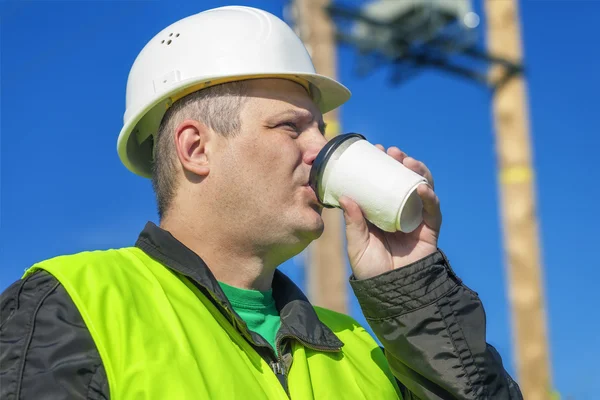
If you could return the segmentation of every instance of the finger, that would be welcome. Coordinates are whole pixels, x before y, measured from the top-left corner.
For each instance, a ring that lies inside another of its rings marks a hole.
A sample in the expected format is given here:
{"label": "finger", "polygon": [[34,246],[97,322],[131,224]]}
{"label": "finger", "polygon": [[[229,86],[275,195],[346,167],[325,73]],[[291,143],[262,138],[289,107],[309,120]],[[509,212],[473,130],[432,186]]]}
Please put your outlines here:
{"label": "finger", "polygon": [[384,152],[385,152],[385,150],[384,146],[380,144],[376,144],[375,147]]}
{"label": "finger", "polygon": [[339,200],[340,205],[344,213],[344,217],[346,224],[346,233],[349,251],[352,248],[360,248],[365,247],[369,240],[369,229],[365,218],[358,204],[347,197],[343,196]]}
{"label": "finger", "polygon": [[436,231],[440,230],[442,219],[439,197],[435,193],[433,189],[428,185],[423,185],[417,186],[417,192],[421,199],[423,204],[423,217],[426,224],[432,229]]}
{"label": "finger", "polygon": [[356,202],[345,196],[341,196],[339,200],[340,206],[344,212],[344,216],[347,225],[351,225],[359,227],[364,223],[366,228],[366,221],[363,215],[362,211]]}
{"label": "finger", "polygon": [[434,189],[434,183],[432,175],[430,171],[427,166],[423,163],[411,157],[407,157],[403,160],[403,164],[408,168],[427,179],[428,182],[432,189]]}
{"label": "finger", "polygon": [[391,156],[393,158],[402,163],[407,157],[406,153],[405,153],[396,147],[392,146],[387,150],[387,154]]}

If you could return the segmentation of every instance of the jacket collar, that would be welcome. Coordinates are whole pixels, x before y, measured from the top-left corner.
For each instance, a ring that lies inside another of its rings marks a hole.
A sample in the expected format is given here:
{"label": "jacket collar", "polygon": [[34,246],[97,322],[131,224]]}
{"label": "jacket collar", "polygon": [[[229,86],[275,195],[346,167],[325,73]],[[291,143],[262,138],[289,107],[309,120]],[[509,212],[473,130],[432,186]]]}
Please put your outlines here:
{"label": "jacket collar", "polygon": [[[169,268],[185,276],[208,294],[210,299],[218,305],[221,310],[242,333],[260,345],[267,345],[261,336],[249,331],[246,325],[234,311],[231,305],[211,271],[203,260],[195,253],[175,238],[167,231],[149,221],[137,239],[136,246]],[[310,347],[322,350],[337,351],[344,345],[335,334],[324,324],[320,321],[313,307],[299,288],[282,272],[276,269],[273,281],[273,296],[281,318],[281,328],[277,336],[293,337]]]}

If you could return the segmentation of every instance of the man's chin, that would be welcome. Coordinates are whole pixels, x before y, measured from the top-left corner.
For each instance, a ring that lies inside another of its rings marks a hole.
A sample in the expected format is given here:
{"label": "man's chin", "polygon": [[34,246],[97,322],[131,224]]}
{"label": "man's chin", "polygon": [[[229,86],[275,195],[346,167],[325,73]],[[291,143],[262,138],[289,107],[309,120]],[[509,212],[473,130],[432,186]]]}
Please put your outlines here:
{"label": "man's chin", "polygon": [[318,218],[311,222],[310,226],[308,227],[307,228],[307,233],[311,238],[311,240],[315,240],[317,239],[323,234],[324,230],[324,222],[321,216],[319,214]]}
{"label": "man's chin", "polygon": [[320,227],[315,228],[312,232],[314,236],[311,240],[315,240],[321,237],[324,231],[324,225],[322,224],[318,226]]}
{"label": "man's chin", "polygon": [[299,235],[303,240],[310,240],[310,241],[318,239],[323,233],[324,229],[324,222],[320,214],[313,210],[310,210],[303,218],[303,220],[297,228]]}

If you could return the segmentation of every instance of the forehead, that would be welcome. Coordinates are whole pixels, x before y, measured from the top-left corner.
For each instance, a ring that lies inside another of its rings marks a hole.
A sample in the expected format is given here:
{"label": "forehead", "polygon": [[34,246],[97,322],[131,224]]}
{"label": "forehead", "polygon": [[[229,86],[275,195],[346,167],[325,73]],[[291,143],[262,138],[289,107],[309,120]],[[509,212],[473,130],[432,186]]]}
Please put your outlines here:
{"label": "forehead", "polygon": [[304,110],[310,112],[317,121],[323,118],[320,111],[303,86],[295,82],[282,79],[257,79],[248,81],[249,84],[247,94],[248,100],[245,108],[251,113],[257,116],[267,116],[275,114],[284,110],[294,109],[299,110]]}

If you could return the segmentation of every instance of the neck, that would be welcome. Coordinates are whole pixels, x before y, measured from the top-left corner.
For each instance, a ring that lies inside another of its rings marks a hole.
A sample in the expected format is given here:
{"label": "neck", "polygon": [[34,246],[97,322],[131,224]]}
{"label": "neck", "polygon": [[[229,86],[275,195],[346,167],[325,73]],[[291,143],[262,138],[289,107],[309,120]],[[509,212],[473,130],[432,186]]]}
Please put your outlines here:
{"label": "neck", "polygon": [[161,221],[160,227],[170,232],[174,237],[199,256],[207,265],[217,280],[237,288],[265,291],[271,288],[274,271],[278,265],[288,258],[273,249],[261,249],[251,243],[240,242],[240,236],[233,232],[224,232],[222,228],[217,229],[209,223],[209,219],[197,218],[189,218],[185,215],[169,215]]}

